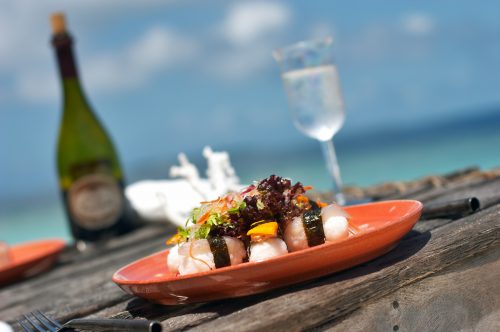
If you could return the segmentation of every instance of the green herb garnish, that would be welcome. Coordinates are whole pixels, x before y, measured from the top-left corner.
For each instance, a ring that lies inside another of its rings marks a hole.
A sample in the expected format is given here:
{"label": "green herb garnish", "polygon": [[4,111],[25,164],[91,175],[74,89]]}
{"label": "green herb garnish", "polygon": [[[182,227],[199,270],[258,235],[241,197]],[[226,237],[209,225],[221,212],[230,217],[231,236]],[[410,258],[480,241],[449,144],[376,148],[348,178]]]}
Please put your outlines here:
{"label": "green herb garnish", "polygon": [[177,228],[178,234],[179,236],[181,241],[184,241],[188,239],[189,237],[189,230],[186,228],[184,228],[180,226]]}
{"label": "green herb garnish", "polygon": [[209,234],[211,229],[211,225],[207,224],[202,224],[198,230],[196,230],[195,235],[194,235],[196,239],[205,239],[207,238]]}
{"label": "green herb garnish", "polygon": [[246,208],[246,204],[245,201],[240,201],[242,202],[238,205],[229,209],[228,208],[228,213],[232,214],[237,213],[245,209]]}
{"label": "green herb garnish", "polygon": [[224,216],[219,213],[212,213],[208,218],[206,224],[213,225],[218,225],[222,224],[226,222],[226,218]]}
{"label": "green herb garnish", "polygon": [[189,222],[195,224],[198,219],[200,216],[201,212],[201,208],[193,208],[191,211],[189,216],[186,222],[186,227]]}

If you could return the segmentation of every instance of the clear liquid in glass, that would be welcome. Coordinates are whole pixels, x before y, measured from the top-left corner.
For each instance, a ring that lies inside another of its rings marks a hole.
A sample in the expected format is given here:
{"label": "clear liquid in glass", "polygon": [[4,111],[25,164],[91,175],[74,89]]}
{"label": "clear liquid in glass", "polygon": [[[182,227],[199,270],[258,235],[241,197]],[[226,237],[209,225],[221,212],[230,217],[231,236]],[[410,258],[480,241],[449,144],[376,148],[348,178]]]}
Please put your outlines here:
{"label": "clear liquid in glass", "polygon": [[343,100],[341,94],[337,70],[334,65],[326,65],[316,67],[294,70],[283,73],[282,76],[289,102],[289,106],[296,126],[303,133],[311,137],[321,141],[327,141],[331,139],[335,133],[339,131],[343,124],[345,117]]}

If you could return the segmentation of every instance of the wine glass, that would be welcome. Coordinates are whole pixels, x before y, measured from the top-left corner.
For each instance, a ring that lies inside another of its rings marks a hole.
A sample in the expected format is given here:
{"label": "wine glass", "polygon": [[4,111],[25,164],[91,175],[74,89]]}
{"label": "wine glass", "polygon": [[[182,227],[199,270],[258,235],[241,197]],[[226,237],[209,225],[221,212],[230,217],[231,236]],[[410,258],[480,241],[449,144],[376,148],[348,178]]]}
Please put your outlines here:
{"label": "wine glass", "polygon": [[342,181],[332,138],[342,127],[345,118],[344,105],[340,89],[337,70],[332,60],[332,54],[331,50],[332,38],[328,37],[323,39],[303,41],[274,51],[273,55],[281,68],[283,81],[288,99],[289,107],[295,125],[303,134],[320,141],[326,162],[327,169],[333,180],[333,190],[337,203],[341,205],[345,205],[345,199],[342,192]]}

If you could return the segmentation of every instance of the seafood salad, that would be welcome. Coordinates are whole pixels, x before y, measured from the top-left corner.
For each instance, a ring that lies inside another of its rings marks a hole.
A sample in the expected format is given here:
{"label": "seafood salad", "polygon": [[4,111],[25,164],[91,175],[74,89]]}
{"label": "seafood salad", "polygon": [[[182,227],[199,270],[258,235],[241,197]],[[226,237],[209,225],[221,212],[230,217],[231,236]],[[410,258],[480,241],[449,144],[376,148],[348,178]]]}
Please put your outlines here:
{"label": "seafood salad", "polygon": [[313,187],[304,187],[300,182],[293,184],[290,180],[275,175],[271,176],[246,188],[238,193],[230,193],[213,201],[201,202],[199,207],[193,209],[185,227],[179,228],[177,233],[167,241],[167,245],[173,245],[167,259],[168,268],[173,273],[185,275],[243,263],[263,261],[295,251],[329,242],[335,242],[346,238],[357,230],[349,222],[349,215],[339,206],[334,203],[329,205],[319,201],[312,201],[304,194]]}

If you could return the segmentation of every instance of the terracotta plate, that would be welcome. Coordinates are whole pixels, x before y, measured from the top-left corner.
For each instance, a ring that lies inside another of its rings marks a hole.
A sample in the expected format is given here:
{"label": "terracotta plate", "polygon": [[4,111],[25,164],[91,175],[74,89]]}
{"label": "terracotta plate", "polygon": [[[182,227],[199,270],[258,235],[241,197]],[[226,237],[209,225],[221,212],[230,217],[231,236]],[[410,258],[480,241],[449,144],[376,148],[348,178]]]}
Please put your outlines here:
{"label": "terracotta plate", "polygon": [[24,278],[33,276],[50,268],[56,261],[60,253],[65,246],[65,242],[63,240],[55,239],[49,240],[40,240],[12,246],[9,249],[10,262],[6,265],[0,265],[0,285],[10,283]]}
{"label": "terracotta plate", "polygon": [[373,203],[347,207],[346,210],[352,217],[351,223],[361,229],[360,233],[339,242],[325,244],[292,253],[263,262],[249,263],[183,276],[177,276],[169,271],[166,262],[168,250],[162,251],[134,262],[115,272],[113,279],[124,291],[157,303],[169,305],[207,301],[225,298],[244,296],[257,293],[326,275],[366,262],[390,251],[413,226],[420,217],[422,205],[419,201],[399,200]]}

